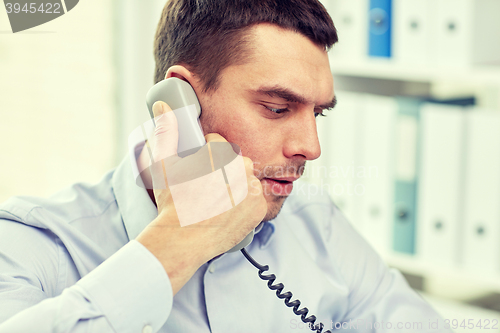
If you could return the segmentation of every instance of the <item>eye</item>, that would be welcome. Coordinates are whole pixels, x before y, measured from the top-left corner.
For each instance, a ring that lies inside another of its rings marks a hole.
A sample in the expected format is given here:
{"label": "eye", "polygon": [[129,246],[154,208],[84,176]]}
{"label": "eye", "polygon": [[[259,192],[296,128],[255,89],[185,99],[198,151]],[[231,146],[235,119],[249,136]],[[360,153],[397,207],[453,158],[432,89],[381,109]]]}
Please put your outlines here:
{"label": "eye", "polygon": [[328,116],[324,113],[324,110],[320,110],[316,112],[315,112],[314,116],[315,116],[316,119],[318,116],[324,117]]}
{"label": "eye", "polygon": [[278,114],[283,113],[289,111],[289,109],[287,108],[280,108],[282,109],[277,108],[273,108],[266,106],[264,106],[265,108],[274,113]]}

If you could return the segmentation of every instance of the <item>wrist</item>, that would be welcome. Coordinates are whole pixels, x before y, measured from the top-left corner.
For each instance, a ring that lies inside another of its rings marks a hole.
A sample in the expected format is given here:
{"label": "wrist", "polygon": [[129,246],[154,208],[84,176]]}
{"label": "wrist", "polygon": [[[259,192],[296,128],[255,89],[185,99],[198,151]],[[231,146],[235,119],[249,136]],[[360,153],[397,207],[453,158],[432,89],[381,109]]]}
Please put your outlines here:
{"label": "wrist", "polygon": [[165,216],[168,214],[160,214],[155,220],[150,223],[136,239],[157,258],[164,268],[171,282],[174,294],[186,283],[197,270],[200,266],[218,254],[212,254],[196,237],[197,229],[181,227],[176,217],[170,216]]}

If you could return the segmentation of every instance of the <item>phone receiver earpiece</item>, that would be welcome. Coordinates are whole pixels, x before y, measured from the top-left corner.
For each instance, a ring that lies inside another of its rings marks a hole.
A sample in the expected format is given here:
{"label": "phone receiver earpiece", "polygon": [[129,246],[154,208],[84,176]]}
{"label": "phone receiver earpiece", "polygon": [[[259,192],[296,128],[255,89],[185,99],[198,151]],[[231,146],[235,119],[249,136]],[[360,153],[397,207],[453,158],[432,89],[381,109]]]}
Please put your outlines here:
{"label": "phone receiver earpiece", "polygon": [[146,97],[146,101],[151,118],[154,119],[152,108],[154,103],[158,101],[162,101],[168,104],[173,111],[177,119],[179,136],[178,147],[178,156],[184,157],[193,153],[206,144],[203,132],[199,120],[201,113],[201,108],[196,95],[189,82],[173,77],[159,82],[149,90]]}

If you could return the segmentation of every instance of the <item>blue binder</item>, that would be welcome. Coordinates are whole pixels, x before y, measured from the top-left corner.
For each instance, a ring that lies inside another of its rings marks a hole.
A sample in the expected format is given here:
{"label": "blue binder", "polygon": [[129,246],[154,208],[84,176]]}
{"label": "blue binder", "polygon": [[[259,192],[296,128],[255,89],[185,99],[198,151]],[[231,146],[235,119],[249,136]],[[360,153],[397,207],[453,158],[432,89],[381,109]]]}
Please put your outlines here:
{"label": "blue binder", "polygon": [[452,105],[467,106],[475,105],[475,98],[471,97],[467,97],[455,99],[439,100],[428,98],[424,98],[397,97],[398,107],[398,117],[406,117],[415,123],[416,129],[415,147],[405,147],[405,151],[411,151],[415,165],[413,176],[407,174],[405,177],[399,177],[397,171],[395,176],[394,199],[393,246],[394,251],[409,254],[415,254],[416,230],[417,217],[416,215],[418,203],[417,200],[418,183],[419,148],[420,136],[422,135],[419,124],[420,122],[420,110],[423,103],[448,104]]}
{"label": "blue binder", "polygon": [[369,56],[376,57],[383,57],[390,58],[392,55],[392,36],[392,0],[370,0],[369,23],[369,44],[368,48],[369,52]]}
{"label": "blue binder", "polygon": [[415,138],[405,144],[414,146],[404,146],[399,149],[404,149],[405,154],[411,154],[411,157],[415,164],[413,172],[409,172],[402,176],[396,172],[394,194],[394,204],[393,248],[396,252],[401,252],[411,254],[415,254],[415,241],[417,197],[417,182],[418,172],[417,167],[418,163],[419,119],[419,111],[423,100],[411,98],[398,97],[397,100],[399,108],[398,113],[398,117],[405,117],[406,123],[410,122],[414,124],[416,130],[414,134]]}

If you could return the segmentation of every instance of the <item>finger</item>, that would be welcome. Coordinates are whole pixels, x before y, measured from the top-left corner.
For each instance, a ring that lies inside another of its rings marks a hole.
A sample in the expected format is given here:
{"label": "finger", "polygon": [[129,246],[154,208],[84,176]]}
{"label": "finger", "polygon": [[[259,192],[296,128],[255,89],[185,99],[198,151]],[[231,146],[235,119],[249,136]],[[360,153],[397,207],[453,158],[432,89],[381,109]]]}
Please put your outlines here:
{"label": "finger", "polygon": [[217,170],[225,166],[235,159],[239,155],[241,155],[241,151],[237,144],[228,142],[224,137],[217,133],[210,133],[205,136],[209,153],[211,158],[211,162],[215,169]]}
{"label": "finger", "polygon": [[227,140],[219,134],[217,133],[210,133],[206,135],[205,134],[205,139],[207,143],[210,142],[227,142]]}
{"label": "finger", "polygon": [[178,123],[175,114],[167,104],[161,101],[156,101],[152,107],[155,121],[155,128],[153,140],[153,157],[156,162],[160,161],[168,157],[175,156],[177,155],[178,139]]}

